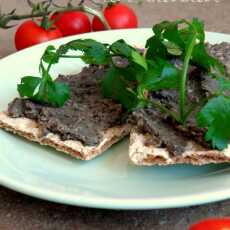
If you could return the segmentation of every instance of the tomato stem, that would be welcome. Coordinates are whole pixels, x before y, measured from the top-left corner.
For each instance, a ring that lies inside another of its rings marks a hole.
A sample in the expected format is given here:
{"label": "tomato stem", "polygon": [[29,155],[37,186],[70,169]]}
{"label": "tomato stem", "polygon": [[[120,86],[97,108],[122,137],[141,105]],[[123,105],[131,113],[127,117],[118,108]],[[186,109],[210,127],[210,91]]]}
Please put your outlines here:
{"label": "tomato stem", "polygon": [[104,16],[103,12],[101,11],[96,10],[85,5],[80,6],[82,7],[82,11],[83,11],[90,14],[94,16],[97,16],[101,21],[106,29],[109,30],[111,29],[110,26],[107,21],[105,17]]}
{"label": "tomato stem", "polygon": [[81,11],[98,17],[104,25],[104,26],[107,30],[111,29],[107,21],[104,16],[102,9],[101,10],[97,10],[83,4],[77,5],[78,6],[69,5],[69,4],[65,7],[52,7],[52,9],[43,9],[37,10],[29,14],[20,14],[22,15],[15,14],[15,11],[7,14],[1,14],[0,12],[0,28],[7,29],[12,27],[13,26],[9,25],[8,26],[9,22],[14,21],[32,18],[37,18],[42,17],[43,19],[40,25],[46,29],[51,27],[52,25],[52,21],[51,24],[47,22],[48,16],[54,13],[60,13],[70,11]]}

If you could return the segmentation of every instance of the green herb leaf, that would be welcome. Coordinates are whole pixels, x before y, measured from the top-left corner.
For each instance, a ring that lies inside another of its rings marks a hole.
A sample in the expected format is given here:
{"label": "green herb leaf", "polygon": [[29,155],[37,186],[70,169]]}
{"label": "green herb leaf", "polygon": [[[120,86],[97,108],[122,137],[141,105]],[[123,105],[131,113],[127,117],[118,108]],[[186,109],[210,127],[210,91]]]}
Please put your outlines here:
{"label": "green herb leaf", "polygon": [[46,63],[50,64],[54,64],[59,62],[59,56],[57,52],[56,53],[56,48],[53,46],[51,45],[47,47],[42,57],[42,60]]}
{"label": "green herb leaf", "polygon": [[[164,60],[172,59],[173,56],[182,60],[183,60],[183,66],[179,86],[179,99],[180,119],[183,124],[188,116],[185,116],[186,92],[186,86],[189,64],[192,63],[204,69],[207,73],[209,75],[216,78],[225,77],[226,74],[224,66],[215,58],[210,55],[207,50],[205,44],[205,36],[204,25],[202,21],[194,17],[191,22],[183,19],[181,20],[177,20],[173,22],[165,21],[154,26],[153,29],[154,35],[146,42],[147,53],[146,57],[151,60],[155,60],[160,58]],[[152,90],[156,89],[157,90],[166,87],[165,89],[170,86],[166,80],[166,85],[163,80],[160,80],[159,88],[153,77],[150,82],[151,88]],[[175,77],[170,79],[176,79]]]}
{"label": "green herb leaf", "polygon": [[47,93],[47,103],[51,104],[52,105],[60,107],[64,105],[64,104],[69,98],[70,97],[69,92],[69,88],[67,84],[63,83],[56,82],[50,81],[48,81],[46,85],[46,89],[45,90]]}
{"label": "green herb leaf", "polygon": [[127,81],[137,82],[135,83],[140,82],[141,82],[143,78],[146,71],[141,67],[138,65],[134,63],[129,64],[126,68],[119,69],[120,73],[122,73],[122,77],[123,75],[124,77]]}
{"label": "green herb leaf", "polygon": [[166,48],[168,53],[175,56],[181,56],[183,53],[183,51],[177,44],[167,40],[163,40],[165,41],[162,41],[162,43]]}
{"label": "green herb leaf", "polygon": [[183,40],[181,39],[179,30],[178,25],[182,23],[180,20],[172,22],[166,21],[165,21],[161,23],[157,24],[153,27],[154,36],[148,39],[146,43],[147,52],[146,57],[149,59],[160,58],[165,59],[169,55],[175,55],[177,56],[182,54],[185,45]]}
{"label": "green herb leaf", "polygon": [[120,102],[126,109],[130,110],[135,107],[136,107],[137,103],[137,99],[135,95],[132,92],[131,88],[129,88],[128,83],[124,78],[121,73],[120,70],[114,67],[111,67],[107,72],[102,82],[102,92],[105,97],[109,97],[115,100]]}
{"label": "green herb leaf", "polygon": [[128,60],[137,64],[144,68],[146,70],[148,69],[147,64],[145,58],[135,49],[129,45],[122,39],[115,42],[110,46],[110,50],[112,51],[114,55],[126,57]]}
{"label": "green herb leaf", "polygon": [[196,36],[199,41],[199,43],[203,43],[204,45],[205,41],[205,36],[204,23],[203,21],[197,18],[193,18],[192,21],[191,26],[192,24],[193,30],[194,28],[196,32]]}
{"label": "green herb leaf", "polygon": [[204,127],[208,129],[208,130],[205,137],[206,141],[211,141],[212,143],[213,148],[219,148],[217,149],[221,150],[225,149],[228,146],[230,138],[230,128],[229,130],[230,124],[230,98],[228,97],[223,96],[219,96],[217,97],[212,99],[208,101],[208,102],[198,114],[197,117],[197,122],[200,127]]}
{"label": "green herb leaf", "polygon": [[166,59],[168,54],[167,49],[165,46],[158,37],[154,36],[150,38],[149,38],[146,43],[145,47],[147,50],[146,54],[146,58],[151,60],[155,58],[156,57],[164,59]]}
{"label": "green herb leaf", "polygon": [[176,21],[169,22],[171,21],[164,21],[158,24],[157,24],[153,27],[153,31],[158,38],[162,41],[170,41],[170,42],[175,44],[179,47],[184,47],[184,41],[181,39],[180,34],[179,25],[184,23],[184,21],[182,20],[176,20]]}
{"label": "green herb leaf", "polygon": [[148,69],[148,67],[145,59],[140,53],[135,50],[132,50],[131,54],[132,60],[133,62],[141,66],[146,70]]}
{"label": "green herb leaf", "polygon": [[108,45],[96,41],[92,39],[78,39],[73,41],[72,41],[62,46],[58,49],[58,53],[61,54],[65,54],[70,50],[78,51],[82,51],[83,53],[82,57],[81,57],[84,62],[88,64],[95,64],[100,65],[110,63],[108,62],[112,59],[111,58],[109,54],[109,50],[107,48]]}
{"label": "green herb leaf", "polygon": [[209,55],[206,47],[204,43],[197,44],[194,48],[192,55],[192,62],[199,66],[203,68],[209,73],[211,73],[217,77],[222,77],[226,75],[224,65],[217,59]]}
{"label": "green herb leaf", "polygon": [[219,91],[220,93],[224,93],[225,91],[229,91],[230,89],[230,79],[225,78],[221,77],[222,78],[218,78],[218,85]]}
{"label": "green herb leaf", "polygon": [[53,81],[51,77],[44,67],[42,63],[40,66],[42,71],[42,78],[30,76],[22,77],[20,85],[19,83],[17,88],[19,93],[21,97],[25,97],[41,103],[46,103],[54,106],[58,106],[59,107],[64,105],[64,104],[69,98],[70,97],[69,88],[65,83],[61,83]]}
{"label": "green herb leaf", "polygon": [[124,56],[128,58],[132,56],[131,55],[133,48],[126,43],[123,39],[121,39],[111,44],[110,49],[113,53],[119,56]]}
{"label": "green herb leaf", "polygon": [[92,39],[78,39],[61,46],[57,49],[53,46],[48,46],[45,51],[41,58],[39,68],[42,78],[30,77],[26,77],[22,78],[21,82],[18,86],[18,91],[21,97],[26,97],[39,102],[43,103],[47,103],[54,106],[62,106],[65,102],[70,96],[69,88],[66,84],[53,81],[49,73],[51,66],[59,62],[59,59],[65,57],[72,57],[64,54],[71,50],[80,51],[83,53],[80,57],[83,61],[89,64],[98,64],[96,65],[107,64],[111,62],[111,56],[107,47],[108,45],[96,41]]}
{"label": "green herb leaf", "polygon": [[30,76],[26,76],[21,79],[21,83],[20,84],[19,83],[17,88],[20,96],[22,97],[26,97],[30,98],[34,97],[36,90],[40,84],[41,82],[41,78],[37,77]]}
{"label": "green herb leaf", "polygon": [[157,59],[156,61],[151,63],[149,69],[145,74],[142,82],[140,82],[139,86],[139,90],[143,90],[154,91],[164,89],[170,89],[177,88],[178,86],[180,74],[179,70],[173,65],[167,61],[166,61],[162,59]]}
{"label": "green herb leaf", "polygon": [[223,65],[215,58],[210,55],[207,50],[205,44],[205,40],[204,23],[200,20],[194,17],[191,23],[184,20],[178,20],[173,22],[165,21],[161,23],[154,26],[153,30],[155,34],[146,42],[147,53],[146,57],[149,59],[158,58],[167,59],[171,56],[178,56],[184,59],[185,52],[188,48],[194,36],[196,36],[196,43],[192,52],[191,61],[195,64],[205,69],[206,71],[211,72],[217,76],[225,75],[225,70]]}

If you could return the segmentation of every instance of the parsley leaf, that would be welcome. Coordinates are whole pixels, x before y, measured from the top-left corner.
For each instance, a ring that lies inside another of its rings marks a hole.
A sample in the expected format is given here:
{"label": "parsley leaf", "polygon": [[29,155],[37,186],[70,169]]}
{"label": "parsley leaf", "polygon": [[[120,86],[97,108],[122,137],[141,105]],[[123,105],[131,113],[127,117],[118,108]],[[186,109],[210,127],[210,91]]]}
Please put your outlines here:
{"label": "parsley leaf", "polygon": [[[146,71],[148,67],[145,59],[136,49],[129,45],[123,40],[119,40],[110,45],[98,42],[92,39],[77,39],[62,45],[57,49],[53,46],[48,46],[41,58],[39,68],[42,78],[32,77],[26,77],[22,78],[21,82],[18,86],[18,91],[21,97],[26,97],[42,103],[47,103],[56,106],[62,106],[69,97],[70,95],[69,89],[66,84],[53,81],[49,73],[52,66],[58,63],[61,58],[81,58],[86,64],[107,65],[112,65],[113,67],[112,57],[118,56],[127,58],[134,71],[142,68],[141,72]],[[106,95],[118,100],[122,103],[125,108],[130,108],[134,98],[132,94],[129,90],[127,84],[128,79],[125,80],[125,75],[127,77],[129,71],[124,71],[121,75],[121,70],[119,70],[114,67],[107,74],[104,83],[109,89],[109,84],[113,84],[112,91],[111,92],[104,90]],[[69,51],[81,52],[79,55],[68,55]],[[114,88],[121,92],[122,95],[114,94]],[[114,77],[118,74],[117,78]],[[130,100],[131,96],[133,100]]]}
{"label": "parsley leaf", "polygon": [[185,45],[183,40],[181,39],[178,26],[181,22],[180,20],[174,22],[164,21],[154,26],[153,27],[154,36],[153,36],[147,40],[146,44],[147,52],[146,56],[148,59],[159,58],[166,59],[169,55],[173,55],[177,56],[182,54]]}
{"label": "parsley leaf", "polygon": [[98,65],[107,64],[110,62],[111,58],[109,52],[107,48],[108,45],[96,41],[92,39],[78,39],[70,42],[66,44],[61,46],[56,52],[60,55],[66,54],[66,53],[71,50],[84,52],[83,53],[81,57],[81,58],[85,63],[90,64],[94,64]]}
{"label": "parsley leaf", "polygon": [[217,59],[209,55],[206,47],[204,43],[200,43],[195,46],[192,54],[192,58],[191,61],[198,66],[202,67],[209,73],[211,73],[217,77],[224,77],[222,76],[226,75],[224,65]]}
{"label": "parsley leaf", "polygon": [[51,64],[55,64],[59,62],[59,56],[57,52],[56,53],[56,48],[53,46],[51,45],[47,47],[41,59],[46,63]]}
{"label": "parsley leaf", "polygon": [[194,17],[191,23],[184,20],[177,20],[173,22],[165,21],[154,26],[153,29],[154,34],[151,38],[147,40],[146,44],[147,52],[147,58],[150,59],[158,58],[167,59],[171,56],[179,57],[179,58],[183,59],[185,55],[185,52],[188,48],[195,33],[196,38],[196,42],[193,49],[191,57],[191,62],[203,68],[208,72],[215,74],[217,76],[222,76],[226,74],[224,66],[215,58],[211,56],[208,52],[205,44],[205,40],[204,23],[200,20]]}
{"label": "parsley leaf", "polygon": [[229,96],[230,96],[229,94],[230,88],[230,79],[228,79],[223,77],[221,78],[217,78],[218,82],[218,89],[220,94],[223,93],[224,95],[225,91],[227,91]]}
{"label": "parsley leaf", "polygon": [[196,34],[197,38],[199,41],[199,43],[205,43],[205,36],[204,23],[203,21],[197,18],[193,18],[191,24],[193,28],[194,29],[196,30]]}
{"label": "parsley leaf", "polygon": [[211,141],[212,143],[212,147],[215,148],[215,147],[221,150],[225,149],[228,146],[230,138],[230,128],[229,130],[230,124],[230,98],[228,97],[222,96],[218,96],[208,101],[208,102],[197,115],[197,123],[200,127],[204,127],[208,129],[208,130],[205,136],[206,141]]}
{"label": "parsley leaf", "polygon": [[[43,93],[46,92],[45,95],[42,96],[42,98],[41,102],[44,102],[44,98],[46,98],[46,103],[56,106],[60,107],[64,105],[64,104],[69,98],[69,88],[67,84],[63,83],[56,82],[52,81],[47,81],[47,83],[45,85],[43,90],[42,91]],[[39,101],[40,99],[40,95],[38,93],[37,97]],[[35,98],[36,100],[36,95]]]}
{"label": "parsley leaf", "polygon": [[146,70],[148,69],[147,64],[145,58],[134,48],[129,45],[122,39],[115,42],[110,46],[110,50],[112,51],[114,55],[126,57],[128,60],[137,64],[144,68]]}
{"label": "parsley leaf", "polygon": [[35,101],[42,103],[46,103],[55,106],[59,106],[57,107],[63,106],[65,102],[69,99],[70,95],[69,91],[69,87],[65,83],[61,83],[53,81],[47,70],[45,69],[43,64],[41,60],[40,66],[40,70],[42,75],[42,78],[30,76],[27,76],[22,78],[20,83],[17,88],[20,96],[23,97],[29,98]]}
{"label": "parsley leaf", "polygon": [[153,62],[149,62],[150,64],[149,70],[144,74],[143,80],[139,85],[139,90],[142,89],[150,91],[154,91],[164,89],[168,89],[177,88],[178,86],[180,74],[179,70],[173,65],[167,61],[166,61],[162,59],[157,59],[157,60]]}
{"label": "parsley leaf", "polygon": [[135,94],[133,93],[131,89],[131,85],[130,84],[130,89],[127,81],[122,74],[122,73],[118,68],[112,67],[106,72],[106,73],[102,82],[102,92],[105,97],[109,97],[115,100],[120,102],[123,106],[125,109],[130,110],[135,107],[136,107],[137,103],[137,99]]}
{"label": "parsley leaf", "polygon": [[[226,74],[224,66],[220,62],[220,61],[210,55],[207,50],[205,43],[205,38],[204,23],[200,20],[196,18],[192,18],[194,19],[190,22],[184,19],[178,20],[172,22],[168,21],[164,21],[160,23],[153,26],[153,30],[154,34],[146,43],[147,53],[146,57],[151,60],[162,59],[166,61],[171,59],[174,57],[183,60],[183,67],[181,72],[181,76],[179,82],[179,99],[180,119],[182,123],[185,123],[188,116],[184,115],[188,113],[185,111],[186,99],[186,85],[189,66],[192,63],[202,68],[209,76],[217,79],[224,78]],[[153,77],[150,82],[152,90],[156,89],[156,90],[165,88],[166,90],[169,85],[162,80],[159,88],[156,83]]]}
{"label": "parsley leaf", "polygon": [[165,46],[157,36],[152,36],[154,37],[149,38],[146,43],[145,47],[147,50],[146,54],[146,58],[152,60],[150,59],[154,59],[154,57],[163,58],[161,59],[166,59],[168,54],[167,52],[167,48]]}
{"label": "parsley leaf", "polygon": [[[41,58],[39,69],[42,77],[41,78],[30,76],[23,77],[20,84],[18,86],[18,91],[21,97],[26,97],[38,102],[42,103],[46,103],[55,106],[63,106],[65,102],[69,99],[70,95],[69,88],[65,83],[60,83],[52,80],[52,78],[49,73],[51,66],[59,62],[60,58],[69,57],[73,56],[66,56],[67,52],[71,50],[77,51],[81,51],[83,54],[80,56],[76,56],[79,57],[86,63],[91,64],[108,64],[111,59],[107,45],[96,41],[92,39],[77,39],[59,47],[58,49],[51,45],[47,47],[44,53]],[[43,66],[47,63],[47,67]]]}
{"label": "parsley leaf", "polygon": [[163,42],[162,40],[162,44],[166,47],[167,51],[170,55],[179,56],[181,56],[183,53],[182,49],[175,43],[172,42],[168,40],[164,40]]}
{"label": "parsley leaf", "polygon": [[18,84],[17,88],[20,96],[23,97],[33,98],[35,94],[36,90],[39,86],[41,82],[41,78],[40,77],[26,76],[21,79],[21,83],[19,84]]}

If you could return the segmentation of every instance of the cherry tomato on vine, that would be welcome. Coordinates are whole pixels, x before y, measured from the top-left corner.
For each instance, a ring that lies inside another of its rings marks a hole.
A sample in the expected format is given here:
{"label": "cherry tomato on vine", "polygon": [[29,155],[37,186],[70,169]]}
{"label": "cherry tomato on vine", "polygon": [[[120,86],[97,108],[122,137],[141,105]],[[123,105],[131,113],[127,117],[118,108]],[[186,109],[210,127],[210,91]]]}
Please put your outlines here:
{"label": "cherry tomato on vine", "polygon": [[189,229],[190,230],[230,230],[230,218],[210,218],[212,219],[208,219],[204,220],[192,225]]}
{"label": "cherry tomato on vine", "polygon": [[63,37],[61,31],[57,28],[55,28],[53,27],[49,29],[45,29],[40,26],[35,22],[31,20],[26,20],[28,21],[23,22],[18,28],[15,35],[15,45],[17,50],[19,50],[44,42],[58,38]]}
{"label": "cherry tomato on vine", "polygon": [[[115,3],[114,5],[108,6],[104,9],[104,15],[107,21],[111,28],[112,29],[132,28],[137,28],[138,24],[138,20],[136,15],[134,11],[130,7],[125,4],[121,3]],[[95,31],[105,30],[104,26],[98,17],[94,16],[92,23],[92,29]]]}
{"label": "cherry tomato on vine", "polygon": [[60,29],[64,36],[66,36],[84,33],[92,31],[91,30],[91,24],[89,18],[85,13],[78,11],[67,11],[69,12],[59,13],[55,13],[55,14],[51,16],[51,20],[57,20],[53,23]]}

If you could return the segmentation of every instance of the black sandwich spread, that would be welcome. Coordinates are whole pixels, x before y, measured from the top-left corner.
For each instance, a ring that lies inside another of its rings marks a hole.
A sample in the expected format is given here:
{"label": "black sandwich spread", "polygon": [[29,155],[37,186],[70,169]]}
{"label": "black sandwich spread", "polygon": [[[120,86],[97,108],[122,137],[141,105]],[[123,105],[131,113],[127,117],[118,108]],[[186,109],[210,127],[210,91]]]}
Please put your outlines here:
{"label": "black sandwich spread", "polygon": [[60,76],[54,81],[67,83],[70,89],[70,99],[66,101],[62,107],[56,107],[40,103],[27,99],[18,98],[9,104],[8,112],[9,116],[14,118],[23,117],[35,120],[41,125],[44,135],[49,132],[51,132],[59,135],[62,140],[78,140],[88,146],[98,145],[102,140],[104,131],[114,126],[121,125],[122,109],[121,105],[108,98],[103,97],[100,91],[100,83],[105,71],[107,71],[102,67],[94,66],[84,67],[78,75],[68,76]]}

